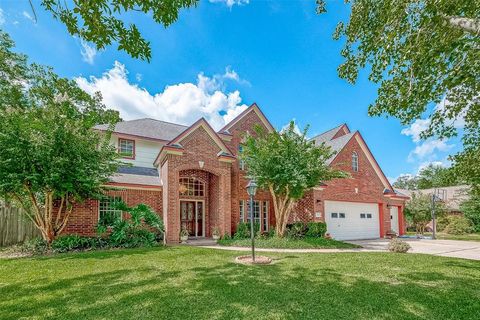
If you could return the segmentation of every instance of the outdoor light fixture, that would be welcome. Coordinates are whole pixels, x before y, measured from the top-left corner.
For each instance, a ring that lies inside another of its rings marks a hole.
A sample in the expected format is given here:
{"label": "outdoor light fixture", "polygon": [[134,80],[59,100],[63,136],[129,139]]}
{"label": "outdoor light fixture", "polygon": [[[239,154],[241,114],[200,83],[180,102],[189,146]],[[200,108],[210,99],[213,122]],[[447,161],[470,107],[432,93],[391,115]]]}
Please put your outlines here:
{"label": "outdoor light fixture", "polygon": [[250,180],[246,188],[247,188],[247,192],[251,197],[255,196],[257,189],[257,185],[255,181],[256,180]]}
{"label": "outdoor light fixture", "polygon": [[257,189],[257,185],[254,179],[250,180],[246,187],[248,193],[250,197],[250,215],[251,233],[252,253],[252,262],[255,263],[255,252],[254,235],[255,237],[254,230],[254,224],[253,203],[253,197],[255,196]]}

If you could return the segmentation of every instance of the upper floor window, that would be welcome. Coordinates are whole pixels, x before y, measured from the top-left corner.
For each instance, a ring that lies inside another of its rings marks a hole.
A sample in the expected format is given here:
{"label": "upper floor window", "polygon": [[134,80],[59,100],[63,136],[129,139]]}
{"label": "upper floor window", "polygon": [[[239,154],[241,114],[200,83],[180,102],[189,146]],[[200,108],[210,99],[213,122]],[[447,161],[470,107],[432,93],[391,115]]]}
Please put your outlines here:
{"label": "upper floor window", "polygon": [[241,170],[245,170],[245,163],[243,159],[241,159],[241,153],[243,152],[243,148],[242,145],[239,145],[238,151],[239,161],[239,169]]}
{"label": "upper floor window", "polygon": [[359,168],[358,161],[358,154],[355,152],[353,152],[352,155],[352,169],[354,172],[358,172]]}
{"label": "upper floor window", "polygon": [[118,151],[121,156],[125,158],[134,159],[135,157],[135,142],[136,141],[127,139],[119,138],[118,143]]}
{"label": "upper floor window", "polygon": [[180,178],[180,182],[179,191],[180,195],[189,196],[204,196],[205,194],[205,184],[201,181],[195,178]]}

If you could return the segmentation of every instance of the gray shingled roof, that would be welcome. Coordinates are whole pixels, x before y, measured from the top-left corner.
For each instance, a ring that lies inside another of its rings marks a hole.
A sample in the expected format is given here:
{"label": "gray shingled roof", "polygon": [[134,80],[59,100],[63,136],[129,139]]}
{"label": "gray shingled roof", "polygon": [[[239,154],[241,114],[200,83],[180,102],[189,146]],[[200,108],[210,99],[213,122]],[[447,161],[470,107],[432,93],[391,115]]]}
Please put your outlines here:
{"label": "gray shingled roof", "polygon": [[[139,136],[149,138],[169,141],[173,139],[189,127],[186,126],[167,122],[148,118],[140,119],[120,122],[116,124],[114,132],[117,133]],[[108,125],[98,125],[94,127],[99,130],[108,130]]]}
{"label": "gray shingled roof", "polygon": [[337,153],[331,157],[331,158],[327,160],[327,163],[330,164],[338,153],[342,150],[351,138],[356,132],[351,132],[332,140],[335,135],[343,125],[343,124],[339,126],[323,133],[312,138],[311,140],[315,141],[315,145],[321,145],[323,142],[324,144],[333,148],[331,149]]}
{"label": "gray shingled roof", "polygon": [[154,176],[158,177],[159,176],[158,172],[156,168],[152,168],[133,166],[120,166],[117,171],[118,173],[125,174],[131,174],[147,176]]}
{"label": "gray shingled roof", "polygon": [[319,146],[322,142],[326,142],[331,140],[334,136],[340,129],[344,124],[342,124],[338,126],[325,132],[318,135],[310,139],[311,140],[315,140],[315,144]]}

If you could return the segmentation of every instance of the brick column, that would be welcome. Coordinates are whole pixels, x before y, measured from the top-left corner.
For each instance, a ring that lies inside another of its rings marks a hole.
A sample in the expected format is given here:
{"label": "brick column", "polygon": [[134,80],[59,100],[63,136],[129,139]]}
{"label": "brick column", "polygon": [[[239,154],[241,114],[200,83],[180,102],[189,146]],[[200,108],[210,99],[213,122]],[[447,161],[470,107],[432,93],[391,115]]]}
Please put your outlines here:
{"label": "brick column", "polygon": [[399,235],[404,235],[405,233],[405,223],[403,211],[403,206],[399,205],[398,208],[398,217],[399,231]]}
{"label": "brick column", "polygon": [[382,238],[385,236],[384,225],[384,207],[382,202],[378,203],[379,211],[379,237]]}

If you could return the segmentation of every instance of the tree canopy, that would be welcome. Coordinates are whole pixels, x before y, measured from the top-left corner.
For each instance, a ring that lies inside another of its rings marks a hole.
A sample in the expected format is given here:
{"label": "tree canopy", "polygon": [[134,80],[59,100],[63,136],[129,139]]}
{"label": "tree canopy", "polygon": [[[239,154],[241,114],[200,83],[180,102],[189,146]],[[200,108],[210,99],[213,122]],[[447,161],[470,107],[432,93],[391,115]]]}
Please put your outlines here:
{"label": "tree canopy", "polygon": [[109,133],[104,135],[92,129],[98,123],[114,124],[119,121],[118,112],[106,109],[102,103],[100,95],[91,96],[79,88],[74,81],[59,77],[50,69],[34,64],[28,65],[25,56],[13,52],[13,41],[4,33],[0,33],[0,74],[7,76],[0,79],[0,96],[2,100],[0,107],[0,182],[0,196],[19,203],[40,230],[44,239],[50,242],[65,228],[74,204],[99,193],[101,186],[116,170],[117,165],[115,149],[109,143]]}
{"label": "tree canopy", "polygon": [[[406,204],[404,213],[407,219],[416,229],[417,233],[423,234],[427,225],[432,219],[432,206],[431,195],[416,192],[412,194],[411,198]],[[436,217],[441,217],[445,215],[447,211],[445,204],[442,202],[435,202]]]}
{"label": "tree canopy", "polygon": [[273,200],[276,222],[276,232],[277,236],[283,236],[288,219],[296,200],[302,198],[305,192],[325,181],[335,178],[347,177],[346,174],[330,167],[326,162],[334,153],[330,148],[324,145],[317,146],[306,138],[307,130],[300,134],[296,132],[293,120],[287,128],[279,132],[266,133],[258,129],[255,135],[247,135],[241,156],[245,162],[249,176],[255,178],[259,187],[270,191]]}
{"label": "tree canopy", "polygon": [[392,185],[396,188],[406,189],[410,190],[425,189],[441,187],[453,186],[461,184],[463,181],[456,175],[454,170],[450,167],[444,167],[441,165],[431,164],[426,167],[422,168],[416,176],[408,175],[404,175],[399,177]]}
{"label": "tree canopy", "polygon": [[97,49],[102,49],[114,43],[118,43],[118,50],[123,50],[133,57],[149,61],[151,57],[151,50],[150,43],[142,35],[136,24],[129,22],[131,16],[141,13],[152,18],[155,22],[167,27],[177,20],[181,9],[197,6],[198,0],[96,0],[67,2],[56,0],[42,0],[41,5],[67,27],[68,32],[73,36],[77,36],[81,39],[95,44]]}
{"label": "tree canopy", "polygon": [[[379,84],[377,100],[369,106],[369,114],[373,116],[385,115],[398,118],[404,126],[418,119],[427,118],[428,127],[420,134],[424,138],[435,136],[445,138],[458,134],[458,128],[463,135],[464,151],[452,157],[456,173],[469,183],[475,186],[474,190],[480,190],[480,173],[475,159],[480,158],[480,0],[346,0],[352,10],[348,22],[339,22],[334,34],[334,39],[346,41],[341,52],[344,61],[338,68],[339,76],[351,83],[355,83],[361,69],[368,68],[369,80]],[[317,0],[319,14],[327,11],[326,0]]]}

